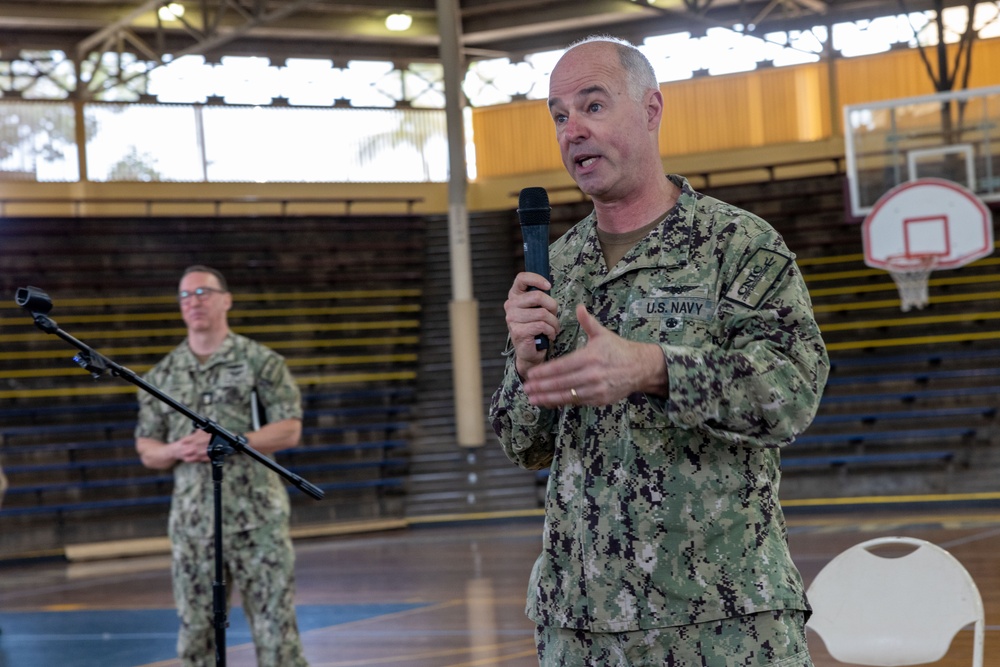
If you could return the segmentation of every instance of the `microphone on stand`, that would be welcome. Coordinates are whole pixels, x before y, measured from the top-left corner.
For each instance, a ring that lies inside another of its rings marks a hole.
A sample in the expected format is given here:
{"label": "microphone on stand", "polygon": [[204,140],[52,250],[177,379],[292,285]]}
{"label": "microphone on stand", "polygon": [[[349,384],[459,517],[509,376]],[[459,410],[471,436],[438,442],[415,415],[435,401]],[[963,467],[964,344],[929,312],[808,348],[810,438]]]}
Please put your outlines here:
{"label": "microphone on stand", "polygon": [[[521,189],[517,211],[522,232],[524,253],[525,271],[540,274],[551,283],[548,249],[549,245],[549,227],[551,211],[546,190],[540,186]],[[536,350],[545,350],[549,348],[549,341],[547,335],[539,334],[535,337]]]}
{"label": "microphone on stand", "polygon": [[46,292],[37,287],[31,286],[17,288],[15,295],[15,303],[33,314],[37,313],[46,314],[52,310],[53,304],[51,299]]}

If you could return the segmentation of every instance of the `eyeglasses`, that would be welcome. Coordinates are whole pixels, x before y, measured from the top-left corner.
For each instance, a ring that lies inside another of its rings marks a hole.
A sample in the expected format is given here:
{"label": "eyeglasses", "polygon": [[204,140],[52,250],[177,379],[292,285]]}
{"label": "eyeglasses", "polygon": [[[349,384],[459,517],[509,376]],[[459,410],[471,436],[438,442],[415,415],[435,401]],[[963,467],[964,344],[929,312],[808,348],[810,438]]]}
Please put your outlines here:
{"label": "eyeglasses", "polygon": [[192,290],[181,290],[178,295],[178,300],[182,303],[194,296],[199,302],[204,300],[214,293],[223,293],[224,290],[208,287],[199,287]]}

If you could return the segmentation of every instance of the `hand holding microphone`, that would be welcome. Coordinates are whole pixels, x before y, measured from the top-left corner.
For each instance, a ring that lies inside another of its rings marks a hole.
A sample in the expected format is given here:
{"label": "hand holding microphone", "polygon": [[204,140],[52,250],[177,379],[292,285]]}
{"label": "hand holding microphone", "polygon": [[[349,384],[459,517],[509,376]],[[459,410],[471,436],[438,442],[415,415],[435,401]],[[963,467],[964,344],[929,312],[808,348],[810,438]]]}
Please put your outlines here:
{"label": "hand holding microphone", "polygon": [[[539,187],[521,189],[517,211],[522,232],[525,263],[525,271],[541,275],[551,284],[548,249],[549,229],[551,210],[546,189]],[[539,334],[535,337],[536,350],[545,350],[549,348],[549,341],[547,335]]]}

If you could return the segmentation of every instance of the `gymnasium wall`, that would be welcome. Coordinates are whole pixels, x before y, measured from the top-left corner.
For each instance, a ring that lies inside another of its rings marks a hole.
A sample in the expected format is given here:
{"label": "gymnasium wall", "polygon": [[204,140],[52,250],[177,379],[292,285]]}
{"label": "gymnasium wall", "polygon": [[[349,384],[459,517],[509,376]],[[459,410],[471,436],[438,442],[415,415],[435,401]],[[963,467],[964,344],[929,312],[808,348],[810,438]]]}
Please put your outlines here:
{"label": "gymnasium wall", "polygon": [[[842,136],[842,109],[845,105],[930,94],[935,90],[918,50],[906,49],[870,56],[788,67],[760,69],[747,73],[690,79],[660,85],[665,99],[665,121],[661,127],[661,150],[664,157],[830,140]],[[473,109],[473,128],[479,178],[484,180],[563,169],[545,100]],[[1000,85],[1000,39],[975,42],[969,88]]]}

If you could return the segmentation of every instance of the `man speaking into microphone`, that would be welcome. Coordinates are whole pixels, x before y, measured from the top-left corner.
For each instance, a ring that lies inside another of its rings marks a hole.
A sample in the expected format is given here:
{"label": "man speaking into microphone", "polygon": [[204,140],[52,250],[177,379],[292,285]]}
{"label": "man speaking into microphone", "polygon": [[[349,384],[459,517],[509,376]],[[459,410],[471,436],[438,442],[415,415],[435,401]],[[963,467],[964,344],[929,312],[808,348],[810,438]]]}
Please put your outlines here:
{"label": "man speaking into microphone", "polygon": [[[828,358],[801,274],[779,235],[760,217],[698,192],[681,176],[664,173],[658,141],[665,106],[653,69],[638,48],[612,37],[592,37],[570,46],[551,73],[548,104],[563,162],[578,187],[593,200],[595,210],[549,247],[551,279],[529,270],[516,275],[504,307],[510,338],[505,375],[491,402],[491,421],[508,458],[527,469],[550,468],[542,550],[531,573],[526,612],[535,623],[540,665],[811,666],[804,626],[808,611],[802,580],[790,557],[778,495],[780,450],[812,421],[828,374]],[[541,335],[550,341],[547,347],[535,345]]]}

